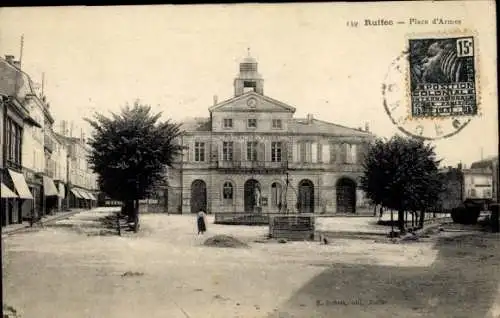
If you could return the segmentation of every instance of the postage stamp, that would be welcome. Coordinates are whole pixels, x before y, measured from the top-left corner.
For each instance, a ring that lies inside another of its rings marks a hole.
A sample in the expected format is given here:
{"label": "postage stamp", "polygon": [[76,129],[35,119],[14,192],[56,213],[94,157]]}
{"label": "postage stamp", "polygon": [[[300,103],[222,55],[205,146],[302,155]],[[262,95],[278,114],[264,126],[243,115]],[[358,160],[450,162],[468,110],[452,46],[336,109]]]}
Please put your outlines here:
{"label": "postage stamp", "polygon": [[472,119],[479,115],[479,99],[477,45],[477,38],[473,32],[460,32],[459,34],[443,35],[413,35],[407,39],[407,49],[391,63],[382,86],[383,100],[384,107],[392,122],[401,131],[407,135],[426,140],[436,140],[451,137],[465,128]]}
{"label": "postage stamp", "polygon": [[475,72],[474,47],[474,39],[471,35],[466,37],[409,39],[409,57],[411,100],[411,113],[413,117],[427,117],[450,116],[473,115],[477,114]]}

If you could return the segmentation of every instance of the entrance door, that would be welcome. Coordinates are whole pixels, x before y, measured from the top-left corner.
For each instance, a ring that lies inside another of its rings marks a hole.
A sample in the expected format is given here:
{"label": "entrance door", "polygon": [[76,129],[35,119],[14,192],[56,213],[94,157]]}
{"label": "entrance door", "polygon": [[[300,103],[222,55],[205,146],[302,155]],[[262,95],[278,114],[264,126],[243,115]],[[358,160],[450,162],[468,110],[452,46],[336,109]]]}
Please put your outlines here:
{"label": "entrance door", "polygon": [[300,181],[299,185],[298,198],[297,203],[298,201],[298,209],[300,213],[314,213],[314,186],[311,180],[303,179],[305,180]]}
{"label": "entrance door", "polygon": [[190,201],[191,209],[191,213],[197,213],[201,210],[207,212],[207,194],[206,183],[202,180],[194,180],[191,186],[191,197]]}
{"label": "entrance door", "polygon": [[257,206],[256,197],[256,189],[260,188],[259,183],[256,179],[250,179],[245,182],[244,187],[244,208],[245,212],[254,212],[254,208]]}
{"label": "entrance door", "polygon": [[337,213],[355,213],[356,201],[356,182],[348,178],[342,178],[337,181],[336,190]]}

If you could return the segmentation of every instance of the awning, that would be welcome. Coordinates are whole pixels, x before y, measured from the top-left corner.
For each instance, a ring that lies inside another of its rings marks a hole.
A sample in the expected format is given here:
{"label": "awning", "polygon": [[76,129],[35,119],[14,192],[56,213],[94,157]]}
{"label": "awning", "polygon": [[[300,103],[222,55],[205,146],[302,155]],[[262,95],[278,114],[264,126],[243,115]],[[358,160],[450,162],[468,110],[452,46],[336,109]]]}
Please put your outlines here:
{"label": "awning", "polygon": [[56,196],[58,195],[58,191],[52,179],[46,176],[43,176],[43,180],[44,194],[46,196]]}
{"label": "awning", "polygon": [[75,196],[77,198],[83,198],[80,193],[77,189],[71,189],[71,191]]}
{"label": "awning", "polygon": [[15,172],[9,169],[8,170],[14,184],[15,189],[17,192],[19,198],[22,199],[33,199],[33,197],[31,193],[23,175],[23,174]]}
{"label": "awning", "polygon": [[16,198],[18,197],[16,193],[15,193],[11,190],[3,183],[1,183],[0,194],[1,194],[1,198]]}
{"label": "awning", "polygon": [[88,200],[88,197],[86,193],[83,189],[77,189],[78,193],[80,194],[82,199]]}
{"label": "awning", "polygon": [[60,183],[59,184],[59,189],[58,196],[63,199],[65,198],[65,188],[64,184]]}
{"label": "awning", "polygon": [[88,200],[92,200],[92,199],[89,194],[86,190],[79,189],[80,192],[84,198]]}
{"label": "awning", "polygon": [[93,193],[89,192],[87,192],[89,196],[91,199],[91,200],[96,201],[97,201],[97,199],[94,195]]}

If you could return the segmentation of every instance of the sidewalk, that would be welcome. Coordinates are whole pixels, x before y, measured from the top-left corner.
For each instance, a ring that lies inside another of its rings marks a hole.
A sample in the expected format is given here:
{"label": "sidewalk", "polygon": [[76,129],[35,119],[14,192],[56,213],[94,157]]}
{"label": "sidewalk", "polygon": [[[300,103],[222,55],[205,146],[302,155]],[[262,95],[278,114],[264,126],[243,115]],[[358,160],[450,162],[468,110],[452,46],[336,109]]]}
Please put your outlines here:
{"label": "sidewalk", "polygon": [[[55,214],[43,216],[39,223],[33,224],[33,228],[36,228],[42,225],[66,218],[83,211],[88,211],[88,209],[72,209],[69,211],[56,212]],[[2,228],[2,237],[7,236],[24,231],[25,230],[31,228],[29,222],[26,221],[20,224],[13,224],[3,227]]]}

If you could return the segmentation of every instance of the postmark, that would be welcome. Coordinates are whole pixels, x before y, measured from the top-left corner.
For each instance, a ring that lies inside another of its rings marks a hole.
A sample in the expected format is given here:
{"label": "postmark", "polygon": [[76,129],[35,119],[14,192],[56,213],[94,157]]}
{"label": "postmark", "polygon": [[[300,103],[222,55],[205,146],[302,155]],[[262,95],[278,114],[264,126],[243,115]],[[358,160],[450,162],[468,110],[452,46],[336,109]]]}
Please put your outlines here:
{"label": "postmark", "polygon": [[407,50],[395,59],[390,65],[382,88],[384,108],[393,123],[401,131],[407,135],[426,140],[436,140],[450,137],[458,133],[466,127],[469,122],[479,115],[479,99],[477,47],[477,38],[473,32],[463,32],[459,34],[423,35],[410,36],[407,41]]}

